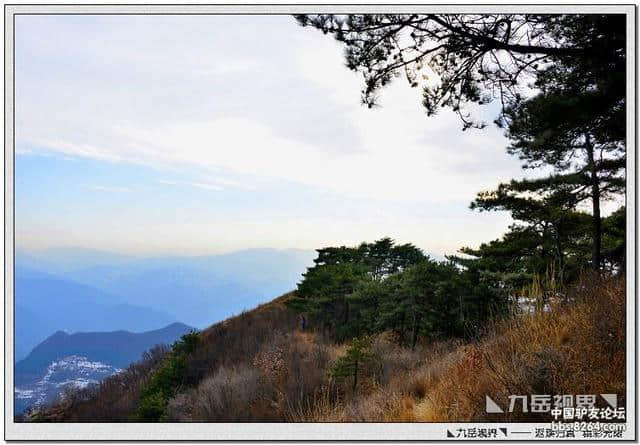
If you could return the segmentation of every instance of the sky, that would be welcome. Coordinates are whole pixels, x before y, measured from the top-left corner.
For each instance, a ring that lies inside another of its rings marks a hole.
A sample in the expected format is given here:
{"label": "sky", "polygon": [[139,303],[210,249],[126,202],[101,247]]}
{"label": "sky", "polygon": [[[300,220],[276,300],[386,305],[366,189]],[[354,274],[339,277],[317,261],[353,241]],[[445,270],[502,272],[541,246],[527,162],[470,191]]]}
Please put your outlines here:
{"label": "sky", "polygon": [[146,255],[164,254],[197,255],[259,247],[312,249],[332,245],[352,245],[389,236],[400,242],[410,242],[430,253],[443,255],[499,237],[511,222],[506,213],[478,213],[468,209],[477,192],[494,188],[499,182],[524,176],[517,159],[506,154],[507,141],[495,126],[463,132],[459,118],[446,110],[434,117],[427,117],[420,103],[420,93],[400,77],[381,94],[380,108],[368,109],[360,104],[361,76],[346,69],[340,44],[315,30],[298,26],[290,16],[36,16],[18,15],[15,30],[15,118],[16,248],[36,250],[58,247],[80,247]]}

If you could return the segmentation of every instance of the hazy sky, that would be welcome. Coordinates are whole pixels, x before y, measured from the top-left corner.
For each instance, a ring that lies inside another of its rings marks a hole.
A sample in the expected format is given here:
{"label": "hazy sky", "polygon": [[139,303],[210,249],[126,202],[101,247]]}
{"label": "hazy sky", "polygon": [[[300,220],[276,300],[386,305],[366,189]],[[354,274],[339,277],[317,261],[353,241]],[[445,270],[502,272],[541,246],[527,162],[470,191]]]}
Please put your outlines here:
{"label": "hazy sky", "polygon": [[382,94],[381,108],[370,110],[360,105],[360,76],[345,69],[341,46],[316,30],[301,28],[287,16],[28,16],[16,16],[16,246],[33,249],[61,246],[78,246],[134,253],[200,254],[253,247],[306,248],[371,240],[387,235],[437,254],[452,253],[464,245],[474,245],[500,236],[509,224],[508,215],[471,212],[467,207],[477,192],[522,174],[518,161],[505,153],[506,142],[498,128],[462,132],[460,120],[448,111],[429,119],[421,107],[419,93],[400,78]]}

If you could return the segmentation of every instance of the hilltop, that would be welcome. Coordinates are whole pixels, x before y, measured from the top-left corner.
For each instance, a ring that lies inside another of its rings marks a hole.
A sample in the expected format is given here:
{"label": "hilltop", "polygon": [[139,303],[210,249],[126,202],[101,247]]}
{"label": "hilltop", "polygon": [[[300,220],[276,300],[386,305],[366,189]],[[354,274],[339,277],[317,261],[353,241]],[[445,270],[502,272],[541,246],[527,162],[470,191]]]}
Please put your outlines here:
{"label": "hilltop", "polygon": [[121,371],[121,369],[142,358],[144,353],[153,347],[165,350],[183,335],[194,329],[182,323],[173,323],[161,329],[139,333],[135,333],[122,330],[110,332],[82,332],[71,334],[61,331],[56,332],[38,345],[23,359],[15,364],[14,382],[15,386],[14,405],[17,415],[30,407],[37,407],[55,400],[61,395],[76,388],[82,388],[99,382],[105,378]]}
{"label": "hilltop", "polygon": [[599,279],[585,277],[567,290],[564,301],[552,302],[547,310],[517,314],[489,323],[483,333],[472,338],[420,339],[414,349],[398,344],[390,330],[370,335],[361,364],[358,385],[354,387],[351,380],[336,378],[336,367],[354,352],[356,340],[336,341],[318,325],[302,328],[300,315],[289,307],[298,295],[288,293],[268,303],[213,325],[194,337],[185,336],[170,352],[149,354],[146,359],[107,379],[98,387],[80,391],[32,416],[32,420],[79,421],[403,421],[528,420],[539,418],[540,414],[487,414],[484,409],[485,394],[504,406],[509,394],[585,394],[609,392],[618,394],[620,406],[624,406],[625,320],[625,280],[619,277]]}
{"label": "hilltop", "polygon": [[16,363],[16,382],[20,384],[20,379],[27,377],[33,372],[38,372],[42,367],[59,358],[67,356],[81,354],[92,360],[106,362],[118,368],[123,367],[139,359],[143,353],[151,347],[158,344],[170,344],[195,328],[177,322],[160,329],[137,333],[121,330],[109,332],[81,332],[70,334],[63,331],[57,331],[38,345],[23,359]]}

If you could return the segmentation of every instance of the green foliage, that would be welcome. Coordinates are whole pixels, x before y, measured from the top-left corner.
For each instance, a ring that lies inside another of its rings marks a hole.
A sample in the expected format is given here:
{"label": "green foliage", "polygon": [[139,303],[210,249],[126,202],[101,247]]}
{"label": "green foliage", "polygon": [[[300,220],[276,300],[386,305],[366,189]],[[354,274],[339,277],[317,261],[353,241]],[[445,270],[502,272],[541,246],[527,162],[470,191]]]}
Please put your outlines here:
{"label": "green foliage", "polygon": [[[602,54],[602,60],[592,63],[582,60],[564,60],[549,67],[538,77],[536,86],[542,91],[534,97],[512,103],[506,111],[507,135],[511,141],[508,152],[519,157],[524,163],[524,168],[552,168],[554,173],[547,177],[528,181],[512,182],[516,191],[534,195],[543,200],[551,196],[562,196],[565,209],[572,210],[583,201],[591,204],[591,266],[598,271],[602,266],[602,235],[601,202],[625,192],[626,139],[625,128],[625,55],[623,50],[613,54]],[[607,23],[592,19],[574,23],[573,36],[588,40],[602,38],[589,33]],[[623,31],[607,27],[613,42],[621,42]]]}
{"label": "green foliage", "polygon": [[540,181],[512,181],[507,184],[500,184],[495,191],[479,193],[471,208],[483,211],[509,211],[516,222],[502,238],[483,245],[476,249],[463,248],[461,252],[480,260],[478,265],[485,271],[503,275],[503,285],[509,289],[517,288],[537,274],[542,274],[554,264],[555,279],[561,283],[573,280],[589,262],[590,239],[586,235],[589,231],[591,216],[586,213],[573,210],[577,203],[576,196],[560,184],[555,184],[550,192],[546,194],[535,193],[537,188],[530,183]]}
{"label": "green foliage", "polygon": [[316,267],[346,264],[357,265],[375,279],[381,279],[388,275],[399,271],[425,258],[424,252],[411,244],[397,245],[389,236],[371,243],[362,243],[357,247],[330,247],[317,250],[318,256],[314,261]]}
{"label": "green foliage", "polygon": [[342,381],[346,379],[352,379],[352,390],[356,391],[359,376],[368,366],[372,362],[374,355],[370,350],[372,342],[372,337],[366,335],[359,338],[355,338],[343,356],[337,359],[329,371],[330,378],[337,381]]}
{"label": "green foliage", "polygon": [[162,392],[150,392],[144,394],[140,401],[134,416],[134,420],[147,422],[164,420],[164,415],[168,401],[168,397]]}
{"label": "green foliage", "polygon": [[373,243],[363,243],[355,248],[342,247],[321,249],[313,267],[308,270],[298,287],[297,296],[286,303],[289,307],[299,312],[305,312],[315,324],[338,340],[359,337],[387,330],[392,331],[399,343],[409,345],[414,348],[419,338],[435,338],[461,336],[469,334],[497,311],[506,309],[506,304],[498,304],[502,294],[495,292],[486,284],[481,282],[478,275],[467,271],[452,262],[439,263],[430,259],[412,245],[395,246],[392,240],[385,238]]}
{"label": "green foliage", "polygon": [[450,308],[454,306],[451,301],[456,293],[454,288],[445,294],[444,289],[455,286],[453,282],[458,275],[458,271],[446,265],[430,261],[425,261],[407,270],[397,278],[396,282],[390,282],[390,291],[383,301],[378,320],[378,326],[382,329],[392,329],[403,343],[407,340],[407,335],[411,336],[408,340],[414,348],[419,336],[423,334],[434,337],[439,335],[440,331],[445,331],[454,334],[459,332],[444,326],[452,321],[450,317]]}
{"label": "green foliage", "polygon": [[626,250],[626,207],[623,206],[604,219],[602,224],[603,232],[603,256],[605,264],[613,271],[624,272],[626,266],[625,262]]}
{"label": "green foliage", "polygon": [[[619,270],[624,257],[612,253],[612,239],[607,240],[608,246],[603,246],[604,231],[600,208],[601,202],[622,195],[625,190],[626,143],[625,138],[624,50],[609,54],[601,54],[602,60],[595,62],[588,59],[564,59],[548,66],[538,74],[536,85],[540,92],[532,97],[512,102],[505,110],[503,122],[507,125],[507,135],[511,142],[506,151],[522,160],[524,169],[545,168],[553,173],[545,177],[500,184],[496,190],[480,193],[471,208],[481,210],[509,211],[518,224],[511,228],[511,234],[527,234],[530,247],[536,248],[525,262],[527,274],[531,276],[545,272],[553,262],[559,281],[571,281],[587,264],[599,271],[604,265]],[[611,42],[598,42],[603,45],[619,45],[624,33],[612,27],[613,19],[600,17],[581,17],[580,20],[566,19],[573,26],[561,31],[584,42],[602,39],[607,32]],[[578,210],[583,203],[589,203],[590,215]],[[516,238],[507,239],[505,235],[503,246]]]}
{"label": "green foliage", "polygon": [[[315,263],[298,287],[296,308],[309,313],[339,340],[383,330],[392,330],[400,342],[414,346],[419,337],[460,336],[477,329],[487,318],[505,313],[509,302],[542,275],[558,289],[575,279],[586,267],[624,271],[625,222],[623,210],[603,219],[600,214],[600,202],[624,193],[626,160],[624,72],[625,64],[623,24],[617,16],[435,16],[346,16],[319,15],[298,17],[300,23],[332,33],[348,46],[347,59],[352,69],[365,69],[367,97],[388,82],[398,68],[410,66],[401,59],[388,60],[395,51],[403,51],[392,42],[406,25],[414,29],[417,46],[428,46],[435,37],[443,46],[434,49],[433,59],[444,85],[425,89],[425,106],[434,113],[436,103],[459,110],[460,101],[482,101],[468,84],[482,79],[486,88],[498,81],[503,108],[498,123],[505,126],[511,143],[506,151],[519,157],[525,168],[545,168],[553,172],[547,176],[499,184],[496,190],[481,192],[470,208],[482,211],[508,211],[515,222],[503,237],[473,248],[461,248],[462,255],[450,257],[451,264],[434,263],[412,245],[397,246],[388,238],[351,248],[343,246],[320,249]],[[522,74],[522,69],[532,67],[538,93],[525,99],[497,79]],[[525,54],[545,54],[538,65],[529,57],[511,59],[512,66],[499,66],[488,74],[480,62],[498,49]],[[507,33],[498,48],[494,34],[514,24],[540,32],[528,47],[507,43],[516,36]],[[537,46],[534,41],[545,36],[557,42],[554,48]],[[467,65],[472,47],[479,58]],[[591,214],[581,211],[584,203],[590,203]],[[449,59],[437,63],[439,53]],[[389,39],[388,45],[375,46]],[[463,30],[474,29],[473,36]],[[441,40],[436,37],[447,29]]]}
{"label": "green foliage", "polygon": [[329,247],[318,250],[318,256],[314,261],[315,265],[304,274],[304,280],[298,285],[297,296],[286,304],[295,311],[308,313],[313,323],[318,324],[337,339],[342,340],[370,332],[375,324],[376,313],[380,291],[378,285],[388,277],[401,272],[412,265],[427,259],[421,250],[410,244],[398,245],[388,237],[371,243],[363,243],[356,247]]}
{"label": "green foliage", "polygon": [[[367,270],[365,265],[349,263],[339,263],[337,264],[328,264],[312,268],[305,275],[304,281],[299,285],[297,294],[307,300],[306,310],[314,321],[320,323],[325,330],[330,330],[337,334],[343,326],[350,322],[351,311],[350,302],[348,296],[353,293],[360,282],[366,278]],[[298,307],[305,307],[299,302]]]}
{"label": "green foliage", "polygon": [[376,330],[376,326],[379,316],[380,307],[389,291],[389,283],[395,275],[393,275],[384,280],[375,280],[371,278],[367,278],[360,281],[354,292],[347,296],[347,301],[349,302],[351,310],[351,316],[349,322],[341,328],[340,336],[347,338],[363,334],[373,334]]}
{"label": "green foliage", "polygon": [[199,343],[200,337],[197,331],[192,331],[188,333],[183,335],[179,341],[175,342],[172,346],[172,350],[174,354],[180,354],[187,355],[193,352]]}
{"label": "green foliage", "polygon": [[294,311],[300,313],[308,312],[312,310],[311,300],[297,297],[291,297],[284,302],[285,306]]}
{"label": "green foliage", "polygon": [[148,383],[143,390],[135,413],[133,419],[139,421],[144,421],[148,422],[165,420],[165,412],[169,399],[174,396],[183,384],[184,379],[187,369],[186,359],[196,348],[199,342],[199,334],[194,331],[182,336],[180,340],[174,343],[171,351],[161,365],[155,372]]}

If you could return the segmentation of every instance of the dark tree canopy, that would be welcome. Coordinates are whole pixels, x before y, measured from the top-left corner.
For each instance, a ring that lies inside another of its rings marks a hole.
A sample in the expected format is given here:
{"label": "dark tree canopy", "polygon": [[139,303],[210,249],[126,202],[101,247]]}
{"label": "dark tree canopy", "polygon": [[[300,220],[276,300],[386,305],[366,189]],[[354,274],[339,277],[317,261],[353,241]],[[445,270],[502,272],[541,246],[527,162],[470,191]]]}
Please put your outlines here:
{"label": "dark tree canopy", "polygon": [[397,272],[424,259],[426,255],[419,249],[411,244],[396,245],[393,239],[386,237],[371,243],[362,243],[357,247],[349,247],[343,246],[318,249],[318,256],[314,261],[316,266],[344,264],[358,264],[366,269],[373,279],[380,279],[387,275]]}
{"label": "dark tree canopy", "polygon": [[[512,192],[537,194],[540,205],[545,206],[564,200],[562,206],[553,205],[558,217],[563,210],[572,211],[580,202],[590,200],[592,209],[592,267],[597,270],[602,264],[601,201],[624,192],[626,87],[626,16],[621,14],[408,14],[334,15],[297,15],[300,25],[316,27],[344,44],[347,66],[364,76],[363,102],[370,106],[375,104],[377,93],[403,72],[412,87],[422,87],[423,103],[429,116],[444,107],[453,109],[462,119],[464,128],[485,126],[471,114],[472,107],[498,101],[500,110],[495,123],[504,127],[511,144],[506,151],[521,158],[524,168],[552,167],[554,173],[545,178],[511,184]],[[520,199],[528,212],[536,201],[506,194],[500,199]],[[490,201],[479,202],[477,207],[486,209]]]}
{"label": "dark tree canopy", "polygon": [[[390,330],[401,344],[415,346],[419,338],[455,337],[477,332],[491,317],[507,313],[508,306],[523,297],[562,297],[562,287],[576,279],[588,268],[615,274],[625,270],[626,224],[624,207],[605,218],[601,217],[600,203],[625,193],[626,139],[626,15],[436,14],[360,15],[297,15],[300,24],[320,29],[344,44],[347,67],[364,75],[363,103],[374,106],[378,92],[403,73],[412,87],[420,87],[428,116],[448,107],[461,117],[464,128],[485,126],[472,113],[475,106],[498,102],[496,123],[504,129],[509,142],[506,152],[519,158],[524,169],[538,169],[533,177],[500,183],[495,190],[480,192],[470,208],[482,211],[508,211],[515,221],[501,238],[461,250],[462,255],[447,257],[447,262],[434,262],[411,244],[397,246],[389,237],[355,247],[332,247],[319,250],[315,265],[308,270],[289,304],[329,329],[335,338],[344,338]],[[581,210],[584,203],[590,203],[591,213]]]}
{"label": "dark tree canopy", "polygon": [[508,123],[507,135],[511,141],[508,152],[519,157],[524,163],[523,168],[551,167],[555,172],[548,177],[529,181],[521,181],[518,185],[520,191],[550,194],[564,193],[569,203],[576,205],[583,201],[590,201],[592,210],[592,232],[593,240],[592,267],[598,270],[602,264],[602,235],[600,202],[625,192],[626,143],[625,138],[625,102],[621,79],[616,79],[620,72],[602,73],[584,63],[568,66],[559,62],[538,80],[542,92],[526,100],[517,101],[508,107],[505,113]]}
{"label": "dark tree canopy", "polygon": [[294,296],[285,303],[292,309],[309,315],[312,325],[322,329],[336,339],[348,339],[387,330],[393,332],[400,343],[415,347],[419,338],[434,338],[466,335],[504,305],[499,301],[502,296],[483,283],[476,280],[477,275],[470,274],[450,262],[437,262],[424,255],[421,250],[410,244],[397,245],[389,237],[370,243],[363,243],[356,247],[332,247],[319,249],[314,266],[308,269]]}
{"label": "dark tree canopy", "polygon": [[[366,105],[373,106],[376,102],[378,91],[403,73],[412,87],[421,87],[424,105],[428,114],[433,116],[441,107],[448,107],[457,112],[464,124],[464,128],[481,127],[485,124],[472,116],[470,104],[485,104],[497,100],[503,110],[522,97],[522,89],[559,63],[596,74],[609,73],[608,77],[615,78],[621,70],[624,77],[625,15],[560,15],[514,14],[402,14],[341,15],[326,14],[295,16],[302,26],[311,26],[333,36],[345,46],[346,65],[352,70],[362,73],[364,80],[362,99]],[[497,120],[502,121],[504,117],[501,113]]]}
{"label": "dark tree canopy", "polygon": [[584,267],[587,262],[584,245],[589,243],[584,234],[588,232],[591,216],[575,210],[577,199],[570,188],[560,186],[545,194],[531,188],[529,181],[512,181],[507,184],[500,184],[495,191],[479,193],[471,208],[482,211],[508,211],[516,222],[502,239],[481,245],[479,249],[463,249],[464,253],[477,257],[493,258],[487,265],[488,270],[510,274],[520,274],[516,281],[512,275],[510,280],[520,283],[536,274],[545,274],[552,269],[556,278],[562,283],[575,277]]}

